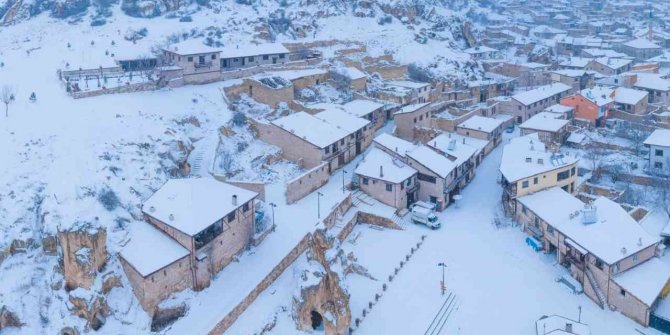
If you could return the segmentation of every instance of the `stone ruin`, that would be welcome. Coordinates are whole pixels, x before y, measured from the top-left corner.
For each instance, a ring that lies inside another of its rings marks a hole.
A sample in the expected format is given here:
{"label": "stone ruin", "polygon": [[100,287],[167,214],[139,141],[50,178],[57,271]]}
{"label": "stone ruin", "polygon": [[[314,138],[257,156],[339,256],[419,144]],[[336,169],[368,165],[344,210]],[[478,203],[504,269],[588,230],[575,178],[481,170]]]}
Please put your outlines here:
{"label": "stone ruin", "polygon": [[97,274],[107,262],[106,243],[106,230],[103,228],[92,229],[82,228],[83,229],[68,231],[58,231],[58,238],[61,249],[61,254],[63,262],[63,268],[65,280],[65,288],[70,291],[80,287],[82,288],[89,289],[95,279]]}
{"label": "stone ruin", "polygon": [[293,316],[299,329],[305,331],[322,330],[327,334],[339,335],[348,333],[351,322],[351,313],[349,307],[349,293],[341,286],[341,282],[344,278],[347,259],[339,248],[339,241],[333,237],[329,237],[321,230],[317,230],[313,235],[307,252],[308,266],[300,271],[301,288],[298,296],[294,296],[293,303]]}

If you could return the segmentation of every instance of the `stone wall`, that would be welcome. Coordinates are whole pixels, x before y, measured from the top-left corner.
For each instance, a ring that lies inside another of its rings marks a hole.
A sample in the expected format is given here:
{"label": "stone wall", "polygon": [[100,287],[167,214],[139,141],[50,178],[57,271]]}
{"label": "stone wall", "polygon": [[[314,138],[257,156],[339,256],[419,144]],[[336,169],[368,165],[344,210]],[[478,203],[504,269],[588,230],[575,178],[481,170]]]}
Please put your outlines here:
{"label": "stone wall", "polygon": [[155,90],[159,88],[158,83],[153,81],[151,82],[140,83],[108,88],[101,89],[95,90],[85,91],[71,92],[70,94],[73,98],[77,99],[98,96],[106,94],[131,93],[145,91]]}
{"label": "stone wall", "polygon": [[323,164],[322,155],[322,149],[315,146],[293,134],[283,129],[272,124],[261,123],[251,119],[250,123],[258,130],[258,138],[263,141],[281,148],[281,156],[285,159],[291,161],[304,168],[314,168]]}
{"label": "stone wall", "polygon": [[258,198],[265,201],[265,183],[261,182],[253,181],[240,181],[222,180],[218,179],[221,177],[214,176],[217,180],[224,181],[229,184],[248,190],[258,193]]}
{"label": "stone wall", "polygon": [[402,230],[404,229],[392,220],[392,219],[367,212],[359,211],[358,214],[358,222],[372,225],[376,225],[385,228],[398,230]]}
{"label": "stone wall", "polygon": [[58,238],[62,253],[66,289],[71,290],[81,287],[86,289],[90,288],[98,272],[106,263],[107,258],[106,249],[106,230],[103,228],[98,228],[94,230],[90,229],[84,229],[76,231],[58,231]]}
{"label": "stone wall", "polygon": [[294,99],[294,91],[292,85],[279,88],[272,88],[252,79],[244,79],[242,84],[225,87],[224,91],[228,100],[232,100],[239,99],[242,95],[246,95],[258,102],[271,106],[275,108],[282,102],[287,103]]}
{"label": "stone wall", "polygon": [[322,221],[326,227],[330,229],[334,226],[336,222],[338,217],[340,217],[350,209],[352,205],[351,193],[349,193],[343,200],[333,206],[331,211]]}
{"label": "stone wall", "polygon": [[210,335],[219,334],[223,334],[237,319],[255,300],[265,289],[269,286],[303,253],[304,253],[309,246],[312,233],[307,233],[293,249],[283,258],[261,282],[236,306],[209,332]]}
{"label": "stone wall", "polygon": [[[625,290],[614,281],[610,281],[609,289],[607,293],[608,304],[620,312],[643,326],[647,327],[649,323],[649,306],[647,306],[631,293]],[[626,292],[622,295],[621,291]]]}
{"label": "stone wall", "polygon": [[306,196],[327,183],[329,178],[329,174],[326,163],[322,162],[321,164],[309,170],[303,174],[287,182],[287,203],[292,204]]}

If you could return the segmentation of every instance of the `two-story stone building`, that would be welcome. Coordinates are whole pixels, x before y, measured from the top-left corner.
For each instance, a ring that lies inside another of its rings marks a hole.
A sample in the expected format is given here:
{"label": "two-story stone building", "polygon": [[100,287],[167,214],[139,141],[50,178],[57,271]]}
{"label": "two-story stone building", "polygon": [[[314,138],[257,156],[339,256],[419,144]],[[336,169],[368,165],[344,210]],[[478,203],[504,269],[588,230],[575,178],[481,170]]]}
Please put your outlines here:
{"label": "two-story stone building", "polygon": [[198,290],[208,287],[212,277],[230,263],[236,255],[249,246],[254,232],[254,202],[258,195],[257,193],[211,179],[171,179],[143,204],[142,210],[146,223],[137,223],[138,227],[133,228],[130,241],[120,253],[121,262],[135,293],[143,307],[149,313],[153,313],[154,309],[160,302],[174,293],[187,288]]}

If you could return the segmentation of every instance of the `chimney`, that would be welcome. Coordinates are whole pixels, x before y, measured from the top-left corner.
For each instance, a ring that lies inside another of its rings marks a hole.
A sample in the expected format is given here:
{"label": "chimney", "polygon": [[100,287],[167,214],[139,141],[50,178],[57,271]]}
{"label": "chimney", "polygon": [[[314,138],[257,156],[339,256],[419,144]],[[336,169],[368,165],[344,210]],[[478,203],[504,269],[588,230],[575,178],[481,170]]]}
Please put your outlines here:
{"label": "chimney", "polygon": [[381,177],[385,176],[383,174],[383,166],[380,165],[380,177]]}
{"label": "chimney", "polygon": [[395,150],[396,154],[398,152],[398,148],[396,145]]}
{"label": "chimney", "polygon": [[233,206],[237,206],[237,195],[234,194],[232,197],[232,204]]}
{"label": "chimney", "polygon": [[169,215],[169,220],[172,221],[174,221],[174,215],[172,214]]}
{"label": "chimney", "polygon": [[627,252],[627,250],[624,246],[621,250],[621,251],[624,256]]}
{"label": "chimney", "polygon": [[573,324],[571,323],[566,323],[565,327],[565,331],[568,333],[572,333],[573,331]]}
{"label": "chimney", "polygon": [[642,239],[640,236],[637,243],[638,246],[642,246]]}

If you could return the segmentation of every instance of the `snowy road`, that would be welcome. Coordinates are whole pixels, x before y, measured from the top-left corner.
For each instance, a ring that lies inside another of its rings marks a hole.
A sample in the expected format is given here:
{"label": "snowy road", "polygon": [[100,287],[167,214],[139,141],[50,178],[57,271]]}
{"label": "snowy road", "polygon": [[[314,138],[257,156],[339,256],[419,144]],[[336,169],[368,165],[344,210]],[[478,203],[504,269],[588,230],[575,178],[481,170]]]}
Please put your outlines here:
{"label": "snowy road", "polygon": [[[442,334],[535,334],[535,321],[542,315],[559,314],[576,319],[578,315],[578,306],[582,306],[582,321],[590,325],[593,334],[632,334],[641,327],[619,313],[601,309],[584,295],[574,295],[554,280],[564,269],[556,264],[553,257],[533,252],[524,243],[525,236],[515,227],[497,229],[491,223],[502,191],[496,180],[502,149],[502,145],[487,157],[478,170],[476,178],[463,192],[463,199],[457,209],[454,205],[440,215],[444,226],[439,231],[426,231],[425,227],[408,225],[407,230],[425,230],[429,236],[423,248],[399,275],[389,290],[357,330],[357,334],[421,334],[426,330],[445,300],[440,291],[441,270],[437,265],[440,261],[447,264],[446,277],[447,289],[459,297],[458,309],[451,314]],[[356,315],[360,311],[351,311]]]}

